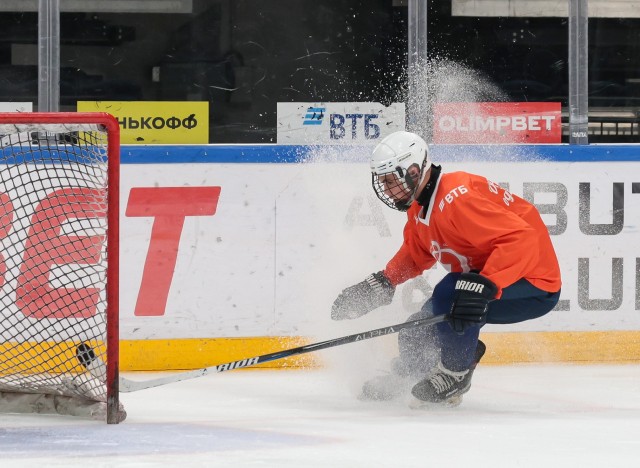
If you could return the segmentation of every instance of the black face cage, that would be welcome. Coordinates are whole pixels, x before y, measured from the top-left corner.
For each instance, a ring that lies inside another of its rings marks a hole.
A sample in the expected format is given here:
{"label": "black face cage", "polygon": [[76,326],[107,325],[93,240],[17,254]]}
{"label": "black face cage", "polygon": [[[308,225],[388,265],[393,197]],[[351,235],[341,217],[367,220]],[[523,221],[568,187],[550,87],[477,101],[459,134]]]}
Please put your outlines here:
{"label": "black face cage", "polygon": [[[372,173],[372,185],[377,197],[386,205],[393,209],[405,212],[408,210],[414,197],[412,195],[415,190],[415,185],[411,177],[405,177],[407,172],[404,172],[403,177],[398,177],[396,173],[395,183],[391,184],[387,183],[386,186],[387,192],[396,193],[401,193],[406,191],[405,179],[408,183],[412,193],[403,201],[397,201],[385,192],[385,184],[380,181],[380,176]],[[403,172],[402,168],[398,167],[397,170],[401,175]]]}

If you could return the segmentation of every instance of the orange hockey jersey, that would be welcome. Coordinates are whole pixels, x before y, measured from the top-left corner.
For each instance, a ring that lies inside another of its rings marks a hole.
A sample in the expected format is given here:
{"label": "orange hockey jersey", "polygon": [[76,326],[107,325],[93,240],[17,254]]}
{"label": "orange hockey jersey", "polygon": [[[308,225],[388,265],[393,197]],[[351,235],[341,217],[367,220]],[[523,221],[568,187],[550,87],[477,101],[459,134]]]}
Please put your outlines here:
{"label": "orange hockey jersey", "polygon": [[383,272],[394,286],[421,274],[438,262],[451,272],[478,271],[496,284],[499,289],[497,299],[502,295],[502,289],[524,278],[543,291],[556,292],[561,289],[561,278],[559,265],[548,231],[537,210],[531,203],[506,191],[496,183],[489,181],[484,177],[463,172],[440,174],[428,207],[423,207],[414,201],[407,213],[408,221],[404,230],[404,243]]}

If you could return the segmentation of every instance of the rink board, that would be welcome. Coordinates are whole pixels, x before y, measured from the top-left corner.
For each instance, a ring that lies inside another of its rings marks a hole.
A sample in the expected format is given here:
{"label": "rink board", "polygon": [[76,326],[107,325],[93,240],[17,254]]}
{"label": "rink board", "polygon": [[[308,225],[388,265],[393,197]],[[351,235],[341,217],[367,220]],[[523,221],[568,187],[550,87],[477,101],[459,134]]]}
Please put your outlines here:
{"label": "rink board", "polygon": [[[262,145],[235,146],[123,147],[123,201],[133,180],[136,186],[208,185],[222,187],[215,217],[186,218],[176,267],[163,316],[133,316],[136,288],[123,290],[121,330],[122,365],[126,369],[197,368],[277,351],[401,322],[418,309],[444,271],[440,267],[399,287],[393,305],[349,323],[329,320],[330,305],[341,289],[384,267],[401,243],[404,215],[382,207],[372,194],[366,161],[371,148],[339,148]],[[486,326],[482,335],[489,347],[484,363],[537,362],[640,362],[640,315],[638,225],[640,179],[636,165],[640,158],[638,145],[434,146],[432,156],[448,172],[459,170],[479,173],[521,195],[532,197],[550,227],[563,272],[563,291],[558,308],[543,319],[512,326]],[[267,366],[322,366],[322,353],[311,353],[286,362],[271,362]],[[152,224],[123,217],[123,231],[142,239]],[[127,270],[136,285],[140,258]],[[189,272],[181,268],[182,251],[189,252]],[[137,256],[126,238],[123,243],[127,258]],[[134,336],[146,330],[143,341]]]}
{"label": "rink board", "polygon": [[[339,148],[262,145],[123,146],[121,174],[121,263],[120,320],[122,370],[192,369],[247,358],[399,323],[417,311],[446,270],[439,266],[398,287],[393,303],[357,320],[336,323],[329,318],[332,301],[344,288],[383,268],[400,246],[406,215],[386,208],[373,195],[367,161],[370,148]],[[563,280],[562,298],[555,311],[538,320],[507,326],[485,326],[482,335],[489,347],[484,363],[536,362],[639,362],[640,358],[640,250],[637,240],[640,222],[640,145],[596,145],[577,147],[564,145],[518,146],[434,146],[432,156],[445,172],[460,170],[478,173],[535,203],[549,227],[561,265]],[[306,367],[324,364],[321,352],[266,364],[270,366]]]}

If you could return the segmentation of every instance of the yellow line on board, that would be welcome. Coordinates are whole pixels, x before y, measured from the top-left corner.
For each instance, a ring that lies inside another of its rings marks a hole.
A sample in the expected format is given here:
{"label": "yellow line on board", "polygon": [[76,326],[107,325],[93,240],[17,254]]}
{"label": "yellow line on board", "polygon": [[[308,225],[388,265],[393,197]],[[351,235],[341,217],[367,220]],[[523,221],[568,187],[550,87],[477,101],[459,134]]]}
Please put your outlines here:
{"label": "yellow line on board", "polygon": [[[581,363],[621,363],[640,362],[640,331],[604,331],[600,332],[543,332],[483,333],[481,338],[487,345],[487,352],[482,362],[486,364],[545,363],[556,362]],[[121,370],[128,371],[197,369],[301,346],[313,342],[303,337],[250,337],[246,338],[232,338],[122,341],[120,349],[121,359]],[[266,363],[255,367],[282,368],[300,368],[323,367],[321,353],[309,353]]]}
{"label": "yellow line on board", "polygon": [[[120,368],[124,371],[148,371],[197,369],[271,353],[301,346],[310,343],[307,339],[300,337],[245,337],[241,338],[218,338],[139,340],[121,340],[120,347]],[[299,368],[314,367],[320,366],[315,357],[309,353],[282,359],[259,365],[254,367],[280,368],[289,367]]]}
{"label": "yellow line on board", "polygon": [[[591,332],[499,332],[481,333],[481,339],[487,344],[487,352],[481,363],[498,365],[524,363],[640,363],[640,331],[595,331]],[[132,340],[122,340],[120,344],[120,367],[122,371],[153,371],[198,369],[298,347],[313,342],[303,337],[244,337],[238,338]],[[0,343],[0,373],[83,372],[75,357],[75,342],[14,343]],[[255,366],[270,368],[314,368],[323,366],[321,352],[298,355]],[[97,353],[104,355],[103,343],[92,343]]]}
{"label": "yellow line on board", "polygon": [[[84,372],[76,357],[76,348],[81,342],[26,342],[22,343],[8,342],[0,343],[0,375],[7,374],[30,374],[51,373],[55,374],[66,373],[79,373]],[[87,342],[98,356],[104,356],[104,348],[103,343],[91,340]]]}
{"label": "yellow line on board", "polygon": [[593,332],[514,332],[510,333],[494,332],[481,334],[481,338],[487,346],[487,352],[482,361],[483,364],[546,363],[560,362],[573,363],[640,363],[640,331],[595,331]]}

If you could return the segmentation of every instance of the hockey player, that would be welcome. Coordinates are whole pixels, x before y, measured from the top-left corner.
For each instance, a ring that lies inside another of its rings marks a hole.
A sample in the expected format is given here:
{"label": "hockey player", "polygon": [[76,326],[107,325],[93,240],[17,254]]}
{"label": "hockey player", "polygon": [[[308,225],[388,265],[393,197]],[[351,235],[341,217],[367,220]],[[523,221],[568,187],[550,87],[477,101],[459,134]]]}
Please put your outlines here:
{"label": "hockey player", "polygon": [[[391,208],[408,212],[403,244],[383,270],[372,274],[363,281],[342,291],[333,304],[331,317],[336,320],[357,318],[378,307],[391,304],[397,285],[421,274],[438,262],[449,272],[434,288],[432,296],[410,320],[444,314],[449,319],[430,330],[426,327],[402,331],[399,336],[400,357],[393,361],[392,371],[413,386],[411,392],[417,399],[430,404],[457,404],[470,387],[473,372],[486,347],[479,339],[479,330],[485,323],[508,324],[538,318],[550,312],[559,300],[561,284],[559,265],[547,228],[533,205],[483,177],[465,172],[445,173],[431,162],[425,141],[416,134],[401,131],[391,134],[380,142],[373,152],[370,160],[373,187],[378,198]],[[395,398],[403,388],[395,381],[382,377],[364,383],[362,398],[381,400]],[[435,360],[429,358],[434,349],[440,351]]]}

